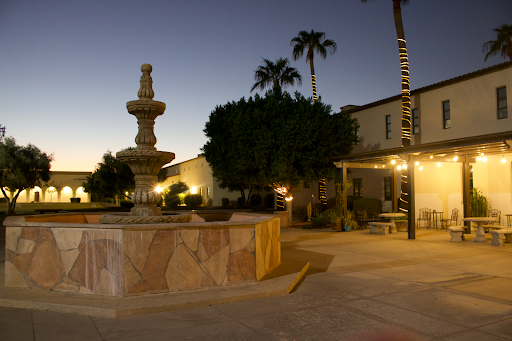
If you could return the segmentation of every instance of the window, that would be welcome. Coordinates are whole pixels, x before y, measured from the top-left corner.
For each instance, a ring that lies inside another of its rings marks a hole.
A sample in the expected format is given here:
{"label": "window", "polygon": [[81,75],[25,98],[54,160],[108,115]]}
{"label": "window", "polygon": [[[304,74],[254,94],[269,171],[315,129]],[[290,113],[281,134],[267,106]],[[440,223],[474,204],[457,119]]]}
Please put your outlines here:
{"label": "window", "polygon": [[443,107],[443,115],[444,129],[446,129],[451,128],[450,111],[450,102],[448,101],[446,101],[442,103]]}
{"label": "window", "polygon": [[391,139],[391,117],[390,115],[386,115],[386,139]]}
{"label": "window", "polygon": [[506,87],[502,87],[497,89],[497,99],[498,119],[508,118],[507,104]]}
{"label": "window", "polygon": [[392,177],[384,177],[384,200],[387,201],[391,201],[392,199]]}
{"label": "window", "polygon": [[210,198],[210,187],[207,187],[207,198]]}
{"label": "window", "polygon": [[363,187],[362,186],[362,178],[357,178],[352,180],[353,182],[354,196],[362,196]]}
{"label": "window", "polygon": [[414,134],[418,134],[419,132],[419,118],[418,109],[413,109],[412,112],[413,122],[412,133]]}

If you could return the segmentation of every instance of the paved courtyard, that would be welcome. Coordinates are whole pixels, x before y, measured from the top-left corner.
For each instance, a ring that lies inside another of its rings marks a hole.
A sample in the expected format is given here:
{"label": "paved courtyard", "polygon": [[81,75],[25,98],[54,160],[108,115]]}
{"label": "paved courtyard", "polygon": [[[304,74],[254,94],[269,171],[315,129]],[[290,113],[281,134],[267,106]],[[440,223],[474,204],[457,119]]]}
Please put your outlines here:
{"label": "paved courtyard", "polygon": [[[0,307],[0,340],[300,340],[512,340],[512,244],[506,244],[502,247],[491,246],[490,241],[482,244],[473,242],[474,234],[467,236],[463,243],[450,243],[449,233],[439,230],[417,230],[417,240],[408,240],[406,231],[384,236],[368,234],[369,230],[335,233],[328,229],[306,230],[291,227],[281,229],[282,265],[272,276],[281,276],[299,271],[309,262],[310,267],[305,277],[291,294],[180,310],[116,318],[105,318],[45,311]],[[3,239],[0,254],[0,272],[4,268]]]}

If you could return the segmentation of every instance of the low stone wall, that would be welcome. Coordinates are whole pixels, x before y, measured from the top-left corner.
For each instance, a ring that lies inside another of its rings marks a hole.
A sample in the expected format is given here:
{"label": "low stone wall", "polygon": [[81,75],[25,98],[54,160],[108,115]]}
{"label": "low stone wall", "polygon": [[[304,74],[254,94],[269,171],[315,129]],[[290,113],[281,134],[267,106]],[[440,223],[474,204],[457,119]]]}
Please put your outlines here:
{"label": "low stone wall", "polygon": [[6,238],[5,287],[27,287],[38,289],[115,296],[126,296],[225,286],[257,281],[280,264],[280,227],[279,218],[265,215],[235,213],[226,221],[203,222],[205,216],[193,215],[192,222],[187,224],[109,225],[96,224],[97,215],[84,215],[80,214],[10,217],[5,220]]}

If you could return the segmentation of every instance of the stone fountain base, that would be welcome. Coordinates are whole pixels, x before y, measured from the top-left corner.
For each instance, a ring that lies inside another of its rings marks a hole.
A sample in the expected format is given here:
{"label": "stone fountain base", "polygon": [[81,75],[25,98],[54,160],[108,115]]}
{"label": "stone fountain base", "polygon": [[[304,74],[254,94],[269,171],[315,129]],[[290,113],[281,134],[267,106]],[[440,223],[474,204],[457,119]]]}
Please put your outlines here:
{"label": "stone fountain base", "polygon": [[103,224],[143,224],[166,223],[187,223],[191,221],[191,214],[167,214],[163,215],[141,216],[134,215],[121,213],[116,213],[114,214],[104,214],[99,216],[99,222]]}
{"label": "stone fountain base", "polygon": [[5,286],[82,294],[94,294],[120,297],[191,290],[203,288],[225,287],[237,284],[256,282],[279,265],[281,260],[280,245],[280,227],[279,218],[266,215],[234,213],[227,221],[206,222],[208,213],[191,214],[191,222],[186,224],[175,223],[127,225],[119,224],[99,224],[99,214],[60,214],[56,215],[9,217],[3,222],[6,227]]}

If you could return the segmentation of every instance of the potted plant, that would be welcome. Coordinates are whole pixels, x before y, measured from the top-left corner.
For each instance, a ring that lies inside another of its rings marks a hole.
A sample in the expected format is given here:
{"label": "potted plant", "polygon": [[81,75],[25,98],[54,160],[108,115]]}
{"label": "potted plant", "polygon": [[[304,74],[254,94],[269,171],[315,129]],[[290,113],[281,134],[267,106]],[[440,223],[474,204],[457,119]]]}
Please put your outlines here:
{"label": "potted plant", "polygon": [[353,212],[352,211],[348,211],[346,215],[343,218],[343,225],[346,232],[350,231],[352,229],[357,229],[358,227],[358,225],[354,218]]}

